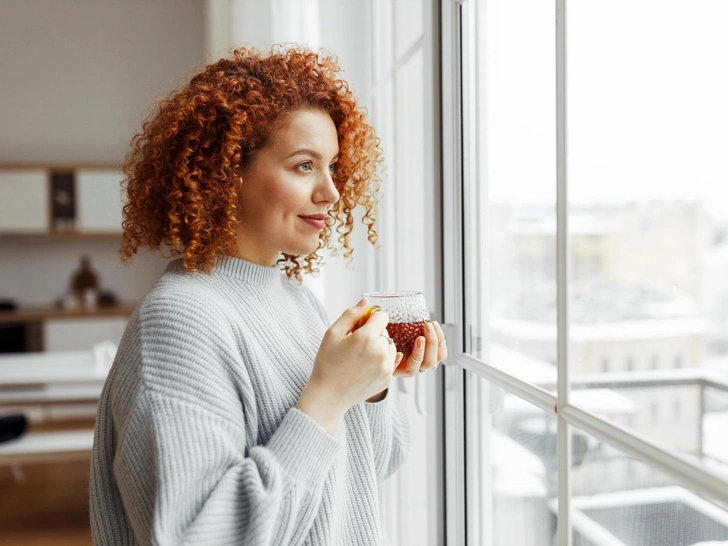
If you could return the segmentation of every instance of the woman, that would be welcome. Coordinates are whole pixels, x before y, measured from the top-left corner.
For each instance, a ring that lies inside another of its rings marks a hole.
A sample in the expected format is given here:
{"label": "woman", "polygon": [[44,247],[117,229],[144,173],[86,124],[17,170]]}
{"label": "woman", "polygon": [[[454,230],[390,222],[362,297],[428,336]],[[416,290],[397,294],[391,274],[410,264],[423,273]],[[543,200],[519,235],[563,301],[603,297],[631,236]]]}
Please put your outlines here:
{"label": "woman", "polygon": [[365,299],[346,311],[329,329],[323,306],[300,281],[301,271],[313,272],[320,261],[317,251],[330,244],[334,228],[346,256],[351,256],[352,208],[362,204],[370,241],[375,241],[374,218],[378,181],[375,171],[380,160],[378,141],[332,59],[295,48],[265,55],[241,48],[232,59],[213,63],[168,97],[135,138],[125,166],[127,197],[121,254],[128,261],[141,245],[178,256],[135,310],[126,329],[99,403],[91,473],[91,524],[96,545],[347,544],[379,544],[378,483],[399,467],[408,447],[408,426],[396,403],[385,395],[394,375],[410,376],[431,368],[446,357],[443,333],[436,323],[423,334],[411,357],[403,361],[386,334],[387,315],[379,311],[357,330],[356,323],[368,307]]}

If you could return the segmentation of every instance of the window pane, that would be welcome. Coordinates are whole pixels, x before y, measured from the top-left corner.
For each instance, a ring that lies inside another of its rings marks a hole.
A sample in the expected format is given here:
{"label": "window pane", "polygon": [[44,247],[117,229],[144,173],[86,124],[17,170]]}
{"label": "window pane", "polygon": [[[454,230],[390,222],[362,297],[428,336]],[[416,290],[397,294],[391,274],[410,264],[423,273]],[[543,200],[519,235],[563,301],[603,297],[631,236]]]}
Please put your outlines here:
{"label": "window pane", "polygon": [[555,378],[556,346],[556,300],[555,221],[555,43],[553,5],[536,0],[487,0],[473,4],[477,18],[475,46],[477,53],[475,97],[466,103],[466,128],[475,125],[466,149],[467,172],[466,179],[466,216],[467,304],[470,340],[467,351],[511,373]]}
{"label": "window pane", "polygon": [[606,391],[602,411],[667,446],[701,458],[704,450],[701,372],[711,367],[724,368],[728,359],[728,234],[728,162],[724,161],[728,142],[728,74],[714,68],[728,61],[728,4],[720,0],[699,0],[686,6],[675,1],[619,0],[608,3],[581,2],[570,5],[568,45],[568,156],[570,272],[570,374],[575,385],[584,380],[587,387]]}
{"label": "window pane", "polygon": [[701,545],[725,544],[728,539],[728,514],[725,507],[692,493],[686,485],[678,483],[667,475],[632,457],[605,444],[588,434],[576,430],[573,440],[575,455],[572,465],[572,512],[573,546],[606,546],[616,544],[628,546]]}
{"label": "window pane", "polygon": [[[706,466],[728,477],[728,438],[726,434],[728,430],[728,388],[723,384],[720,389],[709,386],[704,388],[701,407],[702,411],[700,422],[702,426],[701,433],[700,456]],[[679,408],[673,409],[676,413]]]}
{"label": "window pane", "polygon": [[574,405],[594,413],[616,424],[629,428],[669,449],[677,451],[707,465],[717,472],[724,473],[728,479],[728,441],[725,433],[728,429],[728,384],[713,383],[714,387],[691,380],[666,383],[633,380],[626,376],[625,380],[615,380],[608,382],[595,381],[589,389],[578,383],[573,384],[571,401]]}
{"label": "window pane", "polygon": [[486,482],[480,504],[484,513],[480,516],[482,539],[480,543],[495,546],[550,546],[556,542],[556,512],[552,507],[557,495],[558,480],[557,445],[556,435],[557,425],[555,417],[511,394],[506,393],[482,380],[481,406],[483,423],[482,442],[487,452],[479,462],[481,466],[480,477]]}

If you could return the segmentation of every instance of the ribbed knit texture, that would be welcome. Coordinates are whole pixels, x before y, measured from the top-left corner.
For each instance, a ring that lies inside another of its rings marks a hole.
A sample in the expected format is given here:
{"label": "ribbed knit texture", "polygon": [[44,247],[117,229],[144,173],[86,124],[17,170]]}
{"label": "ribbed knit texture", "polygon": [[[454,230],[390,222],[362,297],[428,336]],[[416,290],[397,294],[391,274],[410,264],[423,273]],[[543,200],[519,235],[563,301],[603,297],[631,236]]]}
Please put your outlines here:
{"label": "ribbed knit texture", "polygon": [[169,264],[164,274],[135,310],[129,322],[100,399],[91,468],[90,510],[93,539],[96,545],[222,546],[227,545],[380,545],[378,482],[393,473],[402,462],[409,443],[407,421],[390,395],[379,403],[360,403],[349,410],[333,435],[294,407],[311,372],[328,321],[321,304],[307,288],[287,278],[278,269],[256,265],[238,258],[222,257],[212,274],[188,275],[178,259]]}

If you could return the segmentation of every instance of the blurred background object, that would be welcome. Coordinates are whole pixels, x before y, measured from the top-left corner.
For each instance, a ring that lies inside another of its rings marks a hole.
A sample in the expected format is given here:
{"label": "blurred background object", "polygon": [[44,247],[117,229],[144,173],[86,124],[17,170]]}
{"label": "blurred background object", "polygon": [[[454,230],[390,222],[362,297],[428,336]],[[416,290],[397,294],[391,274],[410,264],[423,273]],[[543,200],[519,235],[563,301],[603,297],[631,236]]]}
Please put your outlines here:
{"label": "blurred background object", "polygon": [[71,292],[75,297],[82,307],[89,309],[95,308],[97,304],[98,293],[99,289],[99,279],[97,274],[92,270],[89,255],[82,255],[79,269],[75,271],[71,279]]}
{"label": "blurred background object", "polygon": [[0,101],[0,277],[0,418],[28,421],[23,435],[0,444],[0,545],[91,545],[88,517],[88,474],[97,399],[130,314],[164,269],[167,260],[143,251],[130,266],[121,266],[118,254],[121,232],[121,166],[130,141],[157,102],[205,62],[205,1],[104,1],[0,0],[0,64],[3,74]]}
{"label": "blurred background object", "polygon": [[[435,264],[435,250],[424,243],[437,237],[434,204],[436,163],[435,52],[434,14],[440,6],[427,0],[105,0],[0,0],[0,63],[3,75],[0,96],[0,300],[0,415],[24,415],[29,426],[22,438],[0,446],[0,544],[90,545],[88,515],[88,462],[97,398],[130,314],[167,265],[165,258],[142,250],[128,267],[120,264],[122,164],[131,139],[160,100],[205,65],[222,57],[234,46],[250,45],[266,50],[274,43],[294,42],[336,54],[350,88],[369,112],[381,140],[389,170],[385,203],[378,226],[379,249],[369,248],[363,228],[351,233],[356,252],[351,267],[341,257],[328,256],[319,277],[304,279],[323,302],[330,317],[336,317],[366,290],[403,289],[421,290],[435,303],[435,279],[429,269],[409,267],[415,258]],[[395,544],[438,544],[439,480],[431,434],[436,422],[426,420],[405,403],[412,420],[414,449],[421,455],[381,488],[383,531]],[[425,378],[431,405],[435,400],[435,375]],[[411,221],[402,222],[398,209],[416,213]]]}

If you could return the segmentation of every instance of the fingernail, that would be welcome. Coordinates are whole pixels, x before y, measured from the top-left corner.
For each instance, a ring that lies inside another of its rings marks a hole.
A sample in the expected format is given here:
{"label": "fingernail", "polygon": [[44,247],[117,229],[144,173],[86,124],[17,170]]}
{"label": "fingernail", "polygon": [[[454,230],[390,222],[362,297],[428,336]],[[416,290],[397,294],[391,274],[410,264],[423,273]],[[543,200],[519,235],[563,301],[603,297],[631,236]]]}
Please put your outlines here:
{"label": "fingernail", "polygon": [[423,348],[425,344],[425,340],[421,338],[420,337],[417,341],[417,346],[420,350],[421,349]]}
{"label": "fingernail", "polygon": [[426,326],[427,332],[429,333],[433,333],[434,331],[434,327],[431,323],[427,323]]}
{"label": "fingernail", "polygon": [[366,303],[366,298],[362,298],[356,305],[356,307],[363,307]]}
{"label": "fingernail", "polygon": [[402,361],[403,357],[402,353],[398,353],[395,360],[395,364],[397,365]]}

